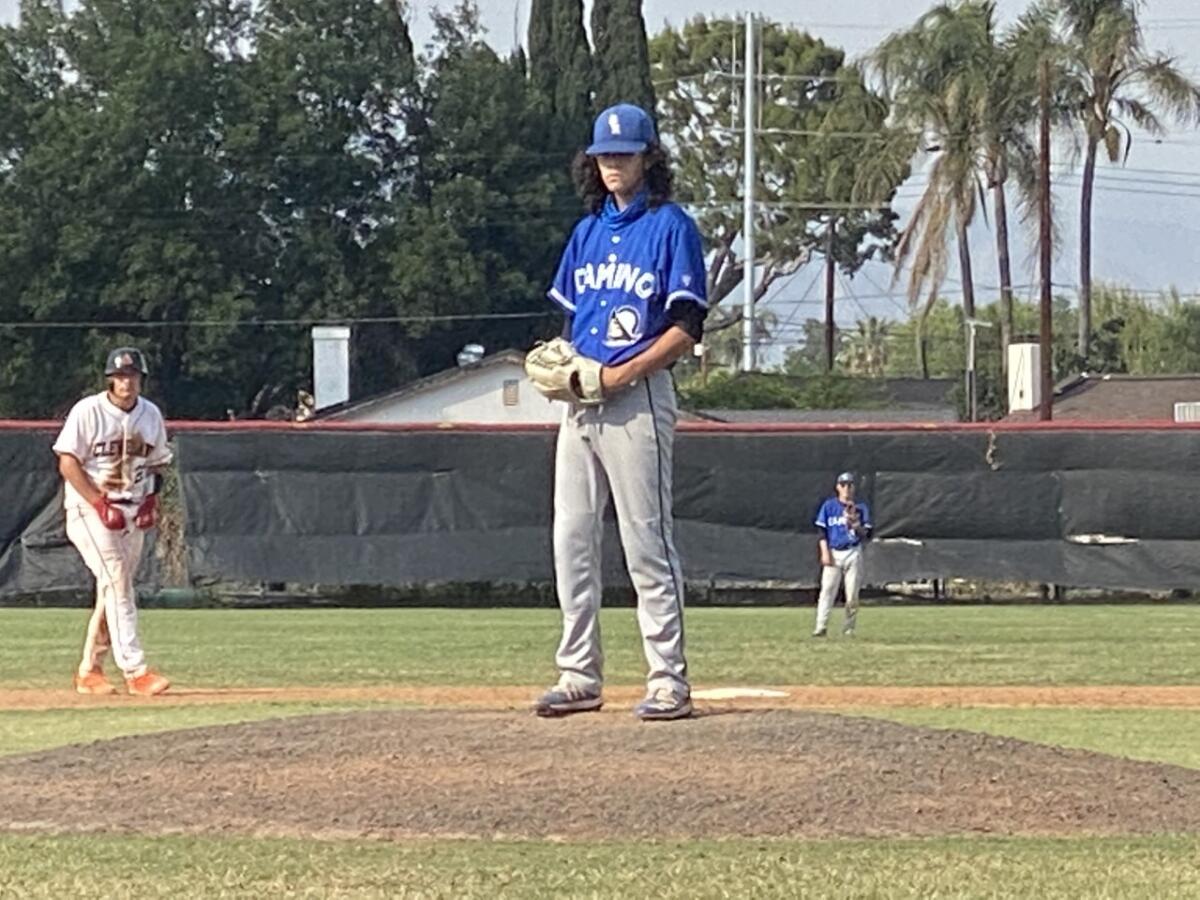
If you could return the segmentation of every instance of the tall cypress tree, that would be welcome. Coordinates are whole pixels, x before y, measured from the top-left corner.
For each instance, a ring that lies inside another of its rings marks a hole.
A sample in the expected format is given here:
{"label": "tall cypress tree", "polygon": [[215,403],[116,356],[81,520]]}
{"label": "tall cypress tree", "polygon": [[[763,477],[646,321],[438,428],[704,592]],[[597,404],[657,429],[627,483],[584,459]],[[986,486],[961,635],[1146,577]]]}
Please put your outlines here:
{"label": "tall cypress tree", "polygon": [[536,94],[554,119],[558,139],[565,144],[576,145],[587,135],[592,111],[591,55],[583,20],[583,0],[533,0],[528,36],[530,77]]}
{"label": "tall cypress tree", "polygon": [[565,136],[586,136],[591,122],[592,70],[592,59],[584,24],[582,0],[557,0],[555,11],[554,46],[559,78],[556,84],[555,111],[565,130]]}
{"label": "tall cypress tree", "polygon": [[592,34],[595,47],[594,56],[595,82],[595,108],[600,110],[619,102],[635,103],[653,115],[656,99],[651,77],[646,29],[642,9],[642,0],[595,0],[592,12]]}
{"label": "tall cypress tree", "polygon": [[530,17],[527,34],[530,82],[537,100],[543,104],[545,112],[553,114],[554,86],[556,79],[553,56],[553,13],[556,0],[532,0]]}

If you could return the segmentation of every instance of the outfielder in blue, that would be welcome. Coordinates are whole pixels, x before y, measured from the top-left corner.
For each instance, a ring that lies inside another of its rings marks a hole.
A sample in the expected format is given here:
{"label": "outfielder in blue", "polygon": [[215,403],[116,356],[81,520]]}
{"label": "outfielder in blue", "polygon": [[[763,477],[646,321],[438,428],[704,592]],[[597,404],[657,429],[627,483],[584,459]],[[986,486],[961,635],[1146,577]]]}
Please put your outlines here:
{"label": "outfielder in blue", "polygon": [[855,498],[856,485],[853,473],[845,471],[836,478],[835,495],[825,500],[818,510],[814,523],[820,534],[818,544],[822,568],[821,583],[814,637],[826,637],[828,618],[839,588],[844,580],[846,600],[843,633],[851,636],[855,633],[859,594],[863,571],[863,546],[870,537],[873,527],[868,506]]}
{"label": "outfielder in blue", "polygon": [[643,720],[684,718],[692,713],[684,645],[682,572],[673,539],[672,470],[676,400],[669,368],[701,339],[706,308],[706,270],[700,236],[691,218],[671,200],[672,175],[648,114],[636,106],[622,104],[603,111],[594,124],[592,144],[576,158],[574,175],[589,212],[574,228],[547,296],[567,314],[566,331],[576,352],[600,362],[604,402],[595,406],[567,404],[557,440],[554,513],[554,547],[557,593],[563,617],[563,635],[555,657],[560,679],[534,704],[538,715],[555,716],[601,708],[603,659],[598,618],[601,601],[601,542],[604,510],[611,496],[629,574],[638,596],[638,617],[648,669],[648,693],[634,713]]}

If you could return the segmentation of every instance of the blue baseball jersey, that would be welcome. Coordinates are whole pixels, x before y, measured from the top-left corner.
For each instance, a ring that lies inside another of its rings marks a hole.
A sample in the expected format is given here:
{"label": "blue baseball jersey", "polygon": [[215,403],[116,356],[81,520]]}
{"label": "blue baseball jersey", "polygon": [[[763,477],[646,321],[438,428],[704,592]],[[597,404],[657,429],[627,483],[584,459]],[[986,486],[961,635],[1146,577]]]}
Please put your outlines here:
{"label": "blue baseball jersey", "polygon": [[692,301],[706,309],[706,272],[700,235],[693,220],[676,204],[668,203],[651,210],[644,191],[623,210],[618,210],[611,195],[600,213],[586,216],[576,226],[566,246],[548,296],[572,317],[571,341],[576,351],[605,365],[616,365],[641,353],[672,325],[667,310],[675,302]]}
{"label": "blue baseball jersey", "polygon": [[[834,496],[826,500],[819,509],[814,524],[819,527],[825,529],[830,548],[837,550],[849,549],[862,543],[863,538],[849,531],[842,503]],[[869,531],[872,527],[868,505],[860,501],[855,501],[858,510],[860,525]]]}

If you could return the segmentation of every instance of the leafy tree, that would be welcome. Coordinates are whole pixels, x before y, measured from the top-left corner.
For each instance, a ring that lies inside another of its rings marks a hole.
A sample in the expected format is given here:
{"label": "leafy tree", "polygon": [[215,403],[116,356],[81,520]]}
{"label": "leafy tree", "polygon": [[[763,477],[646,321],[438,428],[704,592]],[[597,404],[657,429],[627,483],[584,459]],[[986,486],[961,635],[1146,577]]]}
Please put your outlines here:
{"label": "leafy tree", "polygon": [[[911,376],[964,379],[967,349],[962,307],[939,298],[928,310],[912,310],[907,321],[890,326],[885,374],[892,377]],[[994,327],[978,329],[976,339],[977,396],[980,417],[984,419],[1002,418],[1007,412],[1000,325],[1004,312],[999,302],[979,306],[976,317]],[[1076,313],[1067,298],[1057,297],[1053,303],[1053,331],[1052,372],[1056,381],[1078,370],[1073,338]],[[1036,340],[1039,328],[1040,314],[1037,304],[1017,301],[1013,305],[1015,336]],[[965,397],[961,387],[956,394],[960,407],[965,409]],[[918,350],[918,339],[925,346]]]}
{"label": "leafy tree", "polygon": [[[317,319],[361,316],[375,294],[371,249],[387,219],[386,193],[404,185],[411,158],[412,109],[416,91],[416,66],[406,24],[395,4],[373,0],[266,0],[257,11],[255,53],[237,72],[238,106],[222,152],[250,188],[248,227],[257,238],[259,271],[249,280],[255,287],[239,310],[243,317]],[[263,334],[244,329],[232,336],[212,335],[199,357],[222,356],[238,346],[260,367],[245,378],[247,395],[238,406],[250,415],[261,415],[273,402],[290,400],[296,388],[309,384],[310,361],[307,329],[293,328]]]}
{"label": "leafy tree", "polygon": [[681,386],[680,395],[685,406],[692,409],[837,409],[872,405],[858,384],[852,379],[822,374],[797,382],[780,374],[720,372],[716,374],[705,385],[693,380]]}
{"label": "leafy tree", "polygon": [[1192,329],[1200,322],[1200,306],[1182,301],[1174,290],[1151,298],[1117,286],[1099,284],[1093,296],[1093,310],[1097,324],[1093,334],[1086,366],[1089,372],[1109,372],[1145,375],[1200,372],[1200,356]]}
{"label": "leafy tree", "polygon": [[415,190],[416,203],[399,197],[380,246],[385,272],[368,312],[372,316],[402,315],[453,316],[546,312],[543,318],[369,327],[363,335],[370,348],[369,358],[381,361],[363,374],[365,389],[380,389],[397,383],[396,372],[415,374],[452,366],[457,351],[467,342],[480,342],[490,351],[510,346],[526,346],[556,327],[544,291],[570,227],[581,211],[568,179],[565,156],[543,145],[549,115],[535,101],[522,55],[501,58],[483,41],[483,33],[469,7],[436,17],[437,34],[423,93],[420,119],[428,125],[415,146],[424,162]]}
{"label": "leafy tree", "polygon": [[[831,212],[839,216],[836,252],[842,270],[853,274],[866,258],[891,244],[893,217],[886,203],[907,173],[907,154],[897,166],[897,154],[882,156],[874,150],[891,147],[884,124],[887,106],[862,83],[861,74],[844,66],[844,53],[796,29],[768,22],[760,27],[763,78],[759,83],[761,125],[770,134],[759,141],[757,196],[760,213],[756,236],[757,296],[760,300],[778,279],[797,270],[822,250]],[[742,157],[741,132],[737,119],[743,85],[732,69],[742,31],[736,19],[697,17],[679,29],[667,28],[649,42],[653,77],[667,86],[659,97],[660,127],[676,158],[676,186],[682,202],[689,204],[712,251],[708,275],[709,298],[715,308],[742,281],[744,260],[740,258]],[[717,329],[736,325],[741,312],[716,310],[709,323]],[[879,142],[861,138],[862,133],[880,133]]]}
{"label": "leafy tree", "polygon": [[[704,338],[704,344],[709,365],[735,370],[741,367],[743,337],[741,327],[711,327],[712,317]],[[770,342],[778,323],[776,315],[768,310],[755,315],[754,323],[756,344],[765,344]]]}
{"label": "leafy tree", "polygon": [[[0,217],[12,239],[0,245],[0,258],[19,311],[31,319],[111,323],[102,330],[29,329],[6,360],[37,388],[4,397],[7,412],[32,415],[57,413],[97,381],[96,369],[112,342],[137,340],[149,349],[154,376],[151,385],[173,415],[257,414],[308,380],[308,341],[305,329],[232,327],[230,320],[350,316],[369,290],[365,260],[381,217],[383,192],[403,186],[404,102],[413,89],[414,66],[405,23],[392,2],[301,0],[251,3],[234,0],[88,0],[67,17],[45,4],[5,34],[5,46],[27,62],[4,87],[41,105],[36,130],[9,144],[0,195]],[[114,322],[139,323],[121,331]]]}
{"label": "leafy tree", "polygon": [[[200,303],[224,304],[238,288],[218,231],[227,222],[226,175],[211,157],[220,130],[214,127],[227,85],[225,53],[234,45],[249,7],[233,2],[211,2],[201,10],[182,0],[89,0],[68,18],[44,4],[6,36],[18,55],[44,62],[18,72],[26,99],[36,97],[42,112],[11,156],[0,205],[8,240],[0,250],[0,261],[18,310],[31,320],[165,322],[188,319]],[[97,370],[116,331],[30,329],[20,336],[14,354],[31,389],[11,394],[6,405],[13,414],[32,415],[58,412],[98,381]],[[151,358],[158,376],[152,387],[171,402],[183,399],[178,377],[185,348],[185,329],[172,325],[153,330]],[[147,338],[138,328],[130,337]]]}
{"label": "leafy tree", "polygon": [[924,308],[912,310],[907,321],[892,328],[889,333],[889,344],[885,371],[888,376],[961,377],[965,368],[965,344],[962,308],[940,298]]}
{"label": "leafy tree", "polygon": [[[784,373],[796,376],[816,375],[825,371],[825,347],[824,343],[826,323],[813,318],[807,318],[801,325],[802,335],[797,345],[786,351],[782,368]],[[841,355],[846,345],[847,333],[835,328],[834,337],[835,358]]]}
{"label": "leafy tree", "polygon": [[619,102],[635,103],[654,116],[656,97],[651,78],[648,45],[642,9],[642,0],[593,0],[591,28],[594,47],[593,66],[595,74],[595,90],[594,107],[597,112]]}

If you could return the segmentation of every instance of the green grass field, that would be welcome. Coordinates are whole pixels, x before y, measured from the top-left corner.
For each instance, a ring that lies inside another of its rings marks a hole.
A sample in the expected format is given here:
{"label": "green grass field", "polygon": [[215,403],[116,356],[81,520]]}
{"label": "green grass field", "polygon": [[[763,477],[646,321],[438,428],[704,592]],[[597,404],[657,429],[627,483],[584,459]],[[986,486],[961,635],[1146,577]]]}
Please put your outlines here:
{"label": "green grass field", "polygon": [[[601,845],[438,841],[402,844],[225,838],[11,835],[0,838],[0,896],[263,897],[711,896],[910,897],[1200,897],[1200,837],[1052,840],[967,838],[931,841],[725,841],[705,844]],[[696,684],[963,685],[1172,685],[1200,683],[1200,608],[1189,606],[867,608],[855,640],[812,641],[809,609],[694,609],[688,613],[689,656]],[[440,685],[542,685],[552,681],[558,618],[553,610],[150,611],[143,613],[143,636],[152,660],[184,688],[417,684]],[[875,708],[844,711],[934,727],[962,728],[1200,768],[1200,710],[1142,709]],[[90,709],[0,711],[0,755],[126,735],[360,707],[363,703],[251,703],[155,707],[153,703]],[[66,687],[82,635],[85,611],[2,609],[0,613],[0,689]],[[643,673],[633,611],[606,610],[603,620],[610,683],[637,684]]]}
{"label": "green grass field", "polygon": [[697,898],[943,898],[1037,898],[1041,900],[1121,900],[1195,897],[1200,889],[1196,881],[1200,840],[1190,837],[1073,840],[991,839],[771,842],[742,841],[653,844],[573,844],[439,841],[402,844],[231,839],[19,836],[0,839],[0,896],[59,898],[67,897],[360,898],[492,898],[496,897]]}
{"label": "green grass field", "polygon": [[[688,612],[688,651],[693,679],[698,683],[929,685],[1200,684],[1200,653],[1196,653],[1200,606],[1143,606],[929,607],[866,609],[857,639],[816,641],[808,637],[812,622],[809,609],[693,609]],[[153,661],[181,684],[196,687],[410,684],[539,684],[554,680],[553,655],[560,622],[554,610],[322,610],[152,610],[142,613],[143,641]],[[0,609],[0,630],[6,650],[0,658],[0,687],[44,687],[61,683],[75,667],[86,619],[82,610]],[[633,685],[642,681],[643,663],[633,610],[613,608],[602,615],[608,682]]]}

